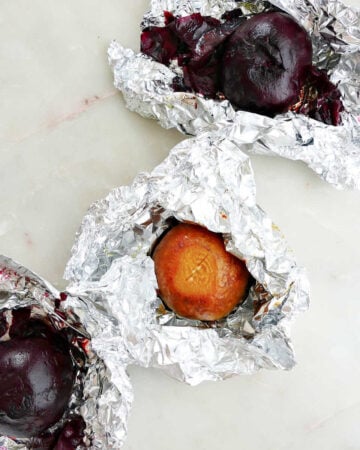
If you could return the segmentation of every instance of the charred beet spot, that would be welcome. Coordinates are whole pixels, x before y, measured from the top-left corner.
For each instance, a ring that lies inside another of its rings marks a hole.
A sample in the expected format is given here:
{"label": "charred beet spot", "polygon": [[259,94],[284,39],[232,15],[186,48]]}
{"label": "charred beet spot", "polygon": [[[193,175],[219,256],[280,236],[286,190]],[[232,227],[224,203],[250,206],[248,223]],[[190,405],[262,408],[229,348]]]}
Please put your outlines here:
{"label": "charred beet spot", "polygon": [[173,227],[160,241],[154,251],[153,255],[160,296],[167,306],[179,315],[191,319],[210,321],[221,319],[227,315],[240,303],[246,298],[252,278],[244,262],[227,252],[221,236],[197,225],[180,224]]}
{"label": "charred beet spot", "polygon": [[9,340],[0,343],[0,433],[21,438],[27,438],[37,436],[59,421],[67,407],[72,393],[76,371],[71,355],[68,342],[61,336],[52,332],[47,325],[37,320],[31,320],[20,326],[19,317],[27,317],[26,309],[18,313],[11,333],[14,337]]}
{"label": "charred beet spot", "polygon": [[241,25],[229,39],[224,49],[222,76],[222,88],[225,95],[236,108],[264,114],[272,116],[287,111],[297,100],[312,63],[312,47],[310,39],[306,31],[289,16],[284,13],[270,12],[256,15]]}

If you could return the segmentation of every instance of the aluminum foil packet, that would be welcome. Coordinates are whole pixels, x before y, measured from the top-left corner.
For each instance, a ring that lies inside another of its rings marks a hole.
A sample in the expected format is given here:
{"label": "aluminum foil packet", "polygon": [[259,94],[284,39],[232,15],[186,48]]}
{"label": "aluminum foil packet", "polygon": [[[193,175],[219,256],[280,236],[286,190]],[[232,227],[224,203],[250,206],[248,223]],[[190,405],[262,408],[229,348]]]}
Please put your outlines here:
{"label": "aluminum foil packet", "polygon": [[[30,308],[32,318],[43,320],[49,323],[54,330],[63,330],[69,327],[74,333],[75,337],[70,340],[76,348],[80,342],[85,361],[76,379],[68,410],[60,421],[47,431],[51,434],[75,415],[81,416],[86,424],[84,445],[77,448],[102,449],[121,448],[127,432],[127,418],[133,399],[132,387],[125,370],[126,362],[122,359],[127,352],[121,351],[121,346],[115,332],[116,321],[90,302],[59,292],[46,281],[34,273],[5,256],[0,256],[0,289],[1,341],[9,340],[8,327],[12,324],[14,311],[20,308]],[[12,439],[0,435],[0,448],[6,450],[24,450],[35,445],[28,439]]]}
{"label": "aluminum foil packet", "polygon": [[[295,363],[293,350],[290,340],[290,323],[296,314],[307,309],[309,298],[309,285],[304,269],[298,266],[280,231],[256,203],[255,181],[249,158],[231,140],[206,133],[200,136],[183,141],[174,148],[166,159],[150,173],[140,173],[131,185],[115,189],[104,199],[93,204],[84,218],[65,272],[65,278],[70,280],[69,293],[89,298],[115,317],[132,363],[147,367],[161,367],[171,376],[194,385],[206,380],[220,380],[235,374],[250,374],[262,368],[290,369]],[[243,260],[256,281],[244,303],[223,320],[209,323],[181,318],[166,308],[157,294],[157,284],[151,252],[157,239],[173,220],[199,224],[214,232],[222,233],[228,251]]]}
{"label": "aluminum foil packet", "polygon": [[272,118],[243,111],[235,111],[228,100],[220,101],[208,99],[196,94],[172,91],[172,79],[183,70],[177,66],[167,67],[142,54],[123,47],[117,42],[112,42],[108,50],[108,58],[114,74],[114,84],[123,94],[127,107],[145,117],[155,119],[165,128],[176,128],[184,134],[197,135],[205,131],[218,131],[220,136],[230,136],[235,143],[247,144],[247,152],[281,157],[303,161],[323,179],[339,188],[360,188],[360,11],[347,7],[337,0],[301,0],[294,2],[282,0],[261,1],[201,0],[151,0],[150,11],[143,16],[142,28],[152,25],[163,26],[165,9],[177,16],[186,16],[195,12],[220,18],[224,12],[240,7],[245,14],[263,11],[270,4],[287,12],[310,33],[314,51],[314,62],[318,68],[327,70],[333,83],[338,85],[346,111],[342,113],[342,126],[330,126],[300,114],[289,112]]}

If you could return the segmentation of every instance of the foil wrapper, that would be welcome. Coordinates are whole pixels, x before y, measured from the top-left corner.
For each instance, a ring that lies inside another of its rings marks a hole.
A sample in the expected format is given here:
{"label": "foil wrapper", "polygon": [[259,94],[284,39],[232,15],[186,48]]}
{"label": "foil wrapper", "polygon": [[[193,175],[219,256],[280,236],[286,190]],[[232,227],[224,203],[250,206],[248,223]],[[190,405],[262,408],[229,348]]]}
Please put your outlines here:
{"label": "foil wrapper", "polygon": [[290,112],[272,118],[242,111],[235,111],[229,102],[206,99],[198,94],[173,92],[171,80],[183,70],[175,65],[169,68],[142,54],[123,47],[114,40],[108,50],[108,58],[114,74],[114,84],[123,94],[127,107],[145,117],[155,119],[165,128],[176,128],[184,134],[197,135],[205,131],[217,131],[222,136],[230,136],[235,143],[244,144],[247,152],[281,157],[303,161],[323,179],[339,188],[360,188],[360,35],[359,30],[360,12],[344,5],[339,0],[300,0],[293,2],[282,0],[261,1],[179,0],[152,0],[150,11],[143,16],[142,28],[152,25],[162,26],[164,22],[163,10],[167,10],[178,16],[185,16],[197,12],[219,18],[226,11],[240,7],[245,14],[262,11],[270,4],[287,12],[305,27],[311,37],[314,50],[314,62],[318,68],[327,70],[333,83],[338,84],[346,111],[342,113],[342,125],[337,127],[326,125],[303,115]]}
{"label": "foil wrapper", "polygon": [[[59,292],[45,280],[7,257],[0,255],[0,312],[26,307],[30,307],[32,317],[50,322],[54,329],[58,330],[70,327],[80,339],[86,339],[86,362],[75,382],[74,388],[68,409],[71,414],[79,414],[86,422],[84,445],[78,448],[100,449],[121,447],[127,432],[127,418],[133,399],[132,387],[126,372],[125,350],[121,353],[121,346],[115,332],[116,321],[90,302]],[[15,439],[0,435],[0,449],[9,450],[25,450],[31,445],[29,439]],[[48,430],[56,429],[69,417],[67,412],[61,421]],[[11,322],[11,311],[5,314],[9,323]],[[6,332],[0,340],[4,341],[10,339]]]}
{"label": "foil wrapper", "polygon": [[[220,380],[235,374],[250,374],[261,368],[290,369],[294,364],[294,354],[289,335],[291,321],[298,312],[306,310],[309,298],[309,285],[304,269],[298,266],[280,231],[256,203],[255,181],[249,158],[230,140],[207,133],[197,137],[186,140],[176,146],[165,160],[150,173],[139,173],[131,186],[123,186],[111,191],[106,198],[93,204],[83,220],[65,272],[65,278],[70,280],[69,291],[73,295],[87,297],[113,315],[119,323],[118,331],[129,354],[130,362],[147,367],[160,367],[175,378],[194,385],[206,380]],[[223,320],[210,323],[185,319],[168,310],[157,295],[157,284],[153,261],[149,255],[156,241],[173,220],[199,224],[214,232],[222,233],[228,251],[246,261],[246,265],[256,281],[245,302]]]}

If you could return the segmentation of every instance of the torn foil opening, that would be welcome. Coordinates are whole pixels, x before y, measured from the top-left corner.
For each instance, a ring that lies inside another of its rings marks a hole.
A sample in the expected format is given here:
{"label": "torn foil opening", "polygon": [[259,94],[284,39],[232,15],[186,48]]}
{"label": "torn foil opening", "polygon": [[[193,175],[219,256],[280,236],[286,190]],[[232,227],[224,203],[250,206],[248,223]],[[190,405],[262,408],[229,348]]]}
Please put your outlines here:
{"label": "torn foil opening", "polygon": [[[74,295],[86,296],[109,312],[118,322],[118,333],[123,338],[131,362],[143,366],[161,367],[174,377],[192,384],[207,380],[223,379],[234,374],[252,373],[261,368],[275,368],[290,369],[294,364],[294,355],[289,335],[291,319],[308,306],[309,288],[305,270],[298,266],[280,231],[256,203],[255,181],[249,159],[231,140],[207,134],[179,143],[166,159],[149,174],[141,172],[131,185],[115,189],[104,199],[92,205],[84,219],[64,275],[70,282],[68,289]],[[226,318],[212,324],[180,318],[166,309],[157,294],[157,284],[151,252],[154,244],[172,219],[199,224],[214,232],[222,233],[228,251],[244,260],[256,282],[245,302]]]}

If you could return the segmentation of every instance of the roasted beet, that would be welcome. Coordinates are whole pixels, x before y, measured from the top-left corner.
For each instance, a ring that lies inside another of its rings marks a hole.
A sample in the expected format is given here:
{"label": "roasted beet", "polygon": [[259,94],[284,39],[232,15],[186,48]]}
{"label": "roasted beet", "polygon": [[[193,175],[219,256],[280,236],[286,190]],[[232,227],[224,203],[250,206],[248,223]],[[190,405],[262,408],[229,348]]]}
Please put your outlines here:
{"label": "roasted beet", "polygon": [[219,91],[220,87],[221,66],[222,50],[222,46],[227,37],[231,35],[241,22],[246,19],[237,16],[232,19],[223,23],[219,23],[214,27],[207,30],[200,37],[192,48],[192,55],[187,64],[183,64],[185,85],[186,87],[207,97],[215,98]]}
{"label": "roasted beet", "polygon": [[226,21],[222,23],[218,20],[198,13],[178,18],[166,13],[166,27],[150,27],[144,30],[141,36],[141,51],[155,60],[167,65],[174,59],[183,67],[184,78],[180,84],[176,79],[173,86],[175,90],[190,90],[200,93],[205,96],[214,98],[219,90],[220,66],[222,45],[225,40],[236,28],[245,19],[238,14],[230,15]]}
{"label": "roasted beet", "polygon": [[344,110],[338,89],[329,80],[328,75],[312,66],[312,47],[310,39],[306,31],[286,13],[275,11],[257,14],[249,19],[243,16],[240,9],[235,9],[224,14],[221,21],[198,13],[183,17],[176,17],[165,11],[165,27],[150,27],[143,32],[141,38],[141,51],[161,63],[168,65],[174,60],[183,68],[183,77],[177,76],[173,78],[173,90],[199,93],[208,98],[219,99],[227,98],[235,108],[272,116],[290,110],[302,113],[325,123],[336,125],[340,123],[340,112]]}
{"label": "roasted beet", "polygon": [[312,63],[312,44],[306,31],[287,14],[279,12],[269,12],[256,15],[239,26],[226,43],[222,63],[222,89],[226,97],[236,108],[273,116],[288,110],[290,106],[297,102],[300,92]]}
{"label": "roasted beet", "polygon": [[178,40],[176,37],[169,29],[160,27],[150,27],[143,31],[141,35],[141,51],[145,54],[150,56],[156,61],[166,65],[174,58],[177,56],[177,52]]}
{"label": "roasted beet", "polygon": [[234,308],[246,298],[252,278],[244,262],[227,252],[221,235],[212,232],[200,226],[189,224],[177,224],[160,241],[154,251],[153,255],[160,296],[167,306],[181,316],[191,319],[210,321],[221,319],[230,313]]}
{"label": "roasted beet", "polygon": [[179,38],[181,42],[187,45],[191,53],[195,53],[195,50],[199,40],[201,39],[204,34],[220,25],[220,22],[216,19],[207,16],[203,16],[198,13],[196,13],[189,16],[180,17],[175,19],[169,23],[168,28]]}
{"label": "roasted beet", "polygon": [[73,388],[75,376],[75,368],[69,350],[67,342],[55,334],[45,336],[15,337],[7,341],[0,343],[0,433],[17,437],[27,437],[37,436],[54,424],[60,419],[67,407]]}

